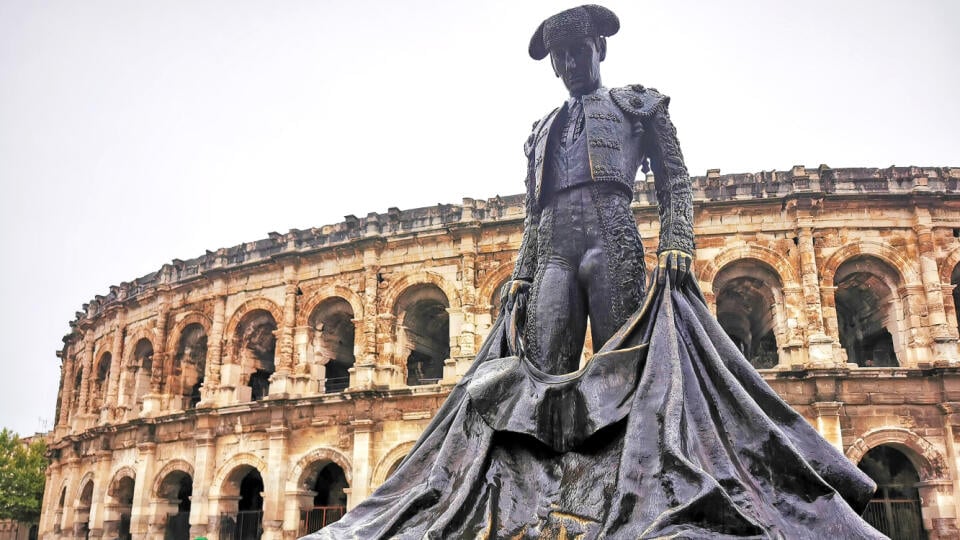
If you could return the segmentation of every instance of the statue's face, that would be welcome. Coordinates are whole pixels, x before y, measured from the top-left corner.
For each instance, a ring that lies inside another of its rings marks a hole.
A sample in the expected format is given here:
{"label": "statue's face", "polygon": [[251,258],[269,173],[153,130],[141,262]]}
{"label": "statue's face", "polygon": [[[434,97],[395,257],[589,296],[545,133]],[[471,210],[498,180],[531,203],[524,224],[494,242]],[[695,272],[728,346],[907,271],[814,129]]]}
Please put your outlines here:
{"label": "statue's face", "polygon": [[603,59],[605,51],[605,40],[588,37],[583,39],[554,47],[550,49],[551,61],[555,72],[563,81],[570,94],[574,96],[581,96],[594,91],[600,86],[600,77],[599,64]]}

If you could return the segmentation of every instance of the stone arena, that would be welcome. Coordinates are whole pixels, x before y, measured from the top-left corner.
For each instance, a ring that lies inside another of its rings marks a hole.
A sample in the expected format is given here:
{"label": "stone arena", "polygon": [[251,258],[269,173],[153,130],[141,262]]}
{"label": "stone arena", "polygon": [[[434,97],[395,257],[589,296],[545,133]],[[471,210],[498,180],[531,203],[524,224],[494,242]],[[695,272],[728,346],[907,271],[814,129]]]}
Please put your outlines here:
{"label": "stone arena", "polygon": [[[345,218],[342,223],[282,234],[163,265],[158,271],[111,288],[78,311],[59,353],[62,371],[39,534],[40,538],[235,539],[292,539],[332,521],[366,497],[392,473],[472,361],[498,310],[500,287],[509,279],[522,233],[524,197],[517,195]],[[960,169],[939,167],[831,168],[824,166],[748,174],[722,174],[714,170],[693,179],[697,245],[695,273],[709,305],[731,338],[770,385],[828,439],[881,485],[865,517],[893,538],[960,538],[956,522],[960,506],[960,358],[958,331],[960,267]],[[658,223],[652,177],[638,178],[633,206],[650,267],[655,266]]]}

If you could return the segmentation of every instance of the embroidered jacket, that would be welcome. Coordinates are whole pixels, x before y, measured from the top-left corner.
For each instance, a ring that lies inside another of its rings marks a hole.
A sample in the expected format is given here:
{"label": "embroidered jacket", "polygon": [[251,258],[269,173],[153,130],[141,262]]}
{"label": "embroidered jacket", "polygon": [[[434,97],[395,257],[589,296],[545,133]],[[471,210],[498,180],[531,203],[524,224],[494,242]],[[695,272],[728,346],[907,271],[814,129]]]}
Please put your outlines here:
{"label": "embroidered jacket", "polygon": [[[648,160],[654,175],[661,227],[658,251],[677,250],[694,253],[692,198],[692,188],[674,128],[668,113],[669,98],[652,89],[637,85],[611,89],[601,88],[582,99],[591,181],[615,182],[632,195],[636,171]],[[536,266],[536,236],[543,201],[545,165],[550,158],[548,141],[562,129],[556,121],[561,108],[557,108],[535,123],[524,148],[528,161],[526,180],[527,194],[527,215],[524,232],[513,278],[532,281]]]}

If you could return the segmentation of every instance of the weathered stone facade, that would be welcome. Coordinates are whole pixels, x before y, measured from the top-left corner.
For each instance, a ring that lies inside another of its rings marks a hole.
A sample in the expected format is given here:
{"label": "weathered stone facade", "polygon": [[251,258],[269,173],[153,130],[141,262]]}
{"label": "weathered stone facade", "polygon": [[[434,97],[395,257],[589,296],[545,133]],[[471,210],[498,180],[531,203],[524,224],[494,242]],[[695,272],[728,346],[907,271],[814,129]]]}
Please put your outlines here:
{"label": "weathered stone facade", "polygon": [[[166,265],[157,272],[114,287],[84,306],[64,341],[60,395],[40,531],[45,538],[114,538],[128,530],[134,538],[161,539],[177,519],[182,534],[218,539],[246,509],[261,510],[263,539],[296,538],[308,510],[315,506],[336,507],[341,487],[350,507],[367,496],[399,463],[470,362],[492,322],[500,286],[509,278],[522,230],[523,202],[519,195],[404,211],[395,209],[309,230],[298,230]],[[903,454],[916,472],[924,528],[932,538],[957,538],[956,518],[960,507],[960,358],[955,287],[960,277],[960,168],[807,169],[798,166],[789,171],[726,175],[713,171],[694,179],[697,243],[696,275],[710,305],[730,335],[773,387],[829,440],[858,463],[871,449],[888,446]],[[658,227],[652,177],[638,181],[634,209],[652,266]]]}

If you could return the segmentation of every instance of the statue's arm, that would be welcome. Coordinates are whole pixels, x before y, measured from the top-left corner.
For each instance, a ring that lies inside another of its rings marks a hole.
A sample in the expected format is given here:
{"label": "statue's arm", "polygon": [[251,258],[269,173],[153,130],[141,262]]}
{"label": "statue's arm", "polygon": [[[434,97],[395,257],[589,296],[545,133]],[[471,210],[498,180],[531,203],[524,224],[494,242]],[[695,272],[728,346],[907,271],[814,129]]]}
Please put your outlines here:
{"label": "statue's arm", "polygon": [[521,244],[511,279],[532,282],[536,272],[537,262],[537,240],[540,217],[539,206],[536,201],[535,146],[536,136],[540,122],[535,122],[531,133],[524,146],[524,150],[527,160],[527,169],[525,181],[526,191],[526,214]]}
{"label": "statue's arm", "polygon": [[658,202],[660,223],[660,233],[658,255],[671,251],[680,251],[691,256],[694,254],[692,186],[677,137],[676,130],[669,116],[667,105],[670,101],[664,95],[659,103],[651,112],[644,123],[644,152],[648,159],[655,178],[655,188]]}

